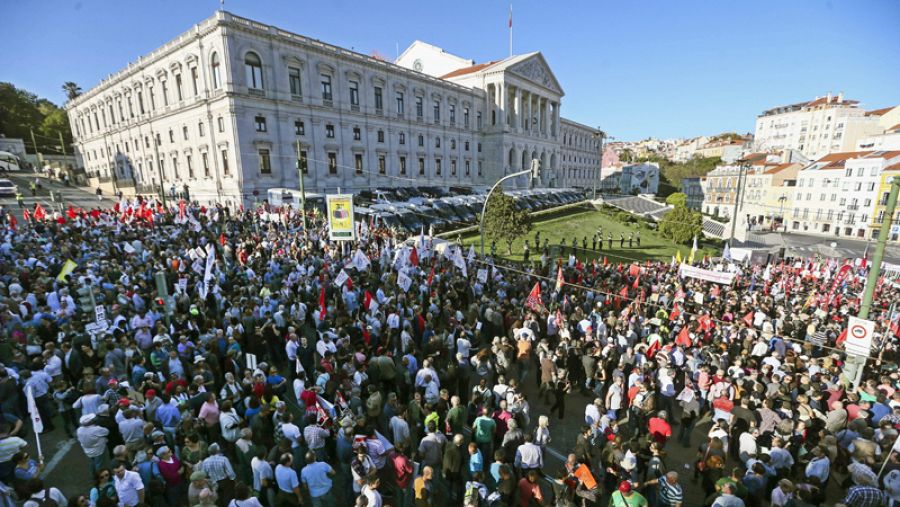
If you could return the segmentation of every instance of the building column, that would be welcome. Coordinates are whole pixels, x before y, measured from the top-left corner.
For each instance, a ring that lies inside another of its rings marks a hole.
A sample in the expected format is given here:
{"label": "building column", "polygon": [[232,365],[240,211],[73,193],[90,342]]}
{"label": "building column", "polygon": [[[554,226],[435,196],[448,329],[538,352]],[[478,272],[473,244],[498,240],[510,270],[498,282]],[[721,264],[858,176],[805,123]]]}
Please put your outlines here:
{"label": "building column", "polygon": [[536,126],[535,133],[539,135],[543,133],[543,124],[542,109],[543,99],[539,94],[536,98],[537,105],[536,118]]}
{"label": "building column", "polygon": [[522,92],[520,87],[516,87],[515,94],[515,118],[514,131],[518,133],[522,131],[523,124],[522,121],[523,117],[522,110]]}
{"label": "building column", "polygon": [[554,126],[555,124],[554,133],[554,138],[559,138],[560,124],[561,126],[560,119],[560,103],[556,101],[554,109]]}
{"label": "building column", "polygon": [[531,123],[532,113],[532,101],[533,97],[530,92],[526,92],[527,96],[525,108],[525,113],[526,115],[524,124],[524,128],[525,132],[530,132],[532,127]]}
{"label": "building column", "polygon": [[506,87],[501,83],[496,83],[497,91],[496,97],[497,117],[497,125],[500,126],[500,130],[503,130],[505,127],[505,110],[504,103],[506,95]]}

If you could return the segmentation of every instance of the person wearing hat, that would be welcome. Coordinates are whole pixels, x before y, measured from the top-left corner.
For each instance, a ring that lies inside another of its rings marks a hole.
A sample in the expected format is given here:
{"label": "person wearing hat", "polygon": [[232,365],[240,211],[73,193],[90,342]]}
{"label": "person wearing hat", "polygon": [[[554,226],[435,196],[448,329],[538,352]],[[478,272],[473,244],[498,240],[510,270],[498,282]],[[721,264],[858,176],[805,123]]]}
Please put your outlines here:
{"label": "person wearing hat", "polygon": [[76,432],[77,438],[90,463],[90,472],[91,476],[95,476],[98,471],[107,466],[107,446],[109,430],[96,424],[97,416],[94,414],[88,414],[81,417],[79,421],[80,426]]}
{"label": "person wearing hat", "polygon": [[612,507],[646,507],[648,503],[645,497],[635,490],[631,482],[626,480],[620,482],[618,488],[612,493],[609,505]]}
{"label": "person wearing hat", "polygon": [[188,499],[188,505],[192,506],[198,504],[200,501],[200,493],[204,490],[209,490],[215,492],[215,485],[209,481],[206,473],[200,469],[191,473],[189,477],[189,483],[187,495]]}

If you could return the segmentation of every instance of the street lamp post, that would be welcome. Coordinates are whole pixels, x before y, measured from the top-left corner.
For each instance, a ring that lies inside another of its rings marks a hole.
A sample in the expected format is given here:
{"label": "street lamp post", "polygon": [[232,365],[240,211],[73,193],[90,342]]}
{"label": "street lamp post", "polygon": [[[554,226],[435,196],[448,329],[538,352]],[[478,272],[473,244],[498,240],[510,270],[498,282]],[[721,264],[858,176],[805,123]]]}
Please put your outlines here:
{"label": "street lamp post", "polygon": [[599,159],[598,172],[593,182],[593,194],[592,199],[596,199],[598,181],[600,182],[601,188],[601,194],[602,192],[602,169],[603,147],[603,141],[607,136],[605,132],[598,127],[597,131],[593,134],[594,138],[600,138],[599,151]]}
{"label": "street lamp post", "polygon": [[491,196],[495,189],[508,179],[531,173],[533,179],[539,177],[540,171],[540,163],[538,159],[532,159],[532,166],[530,169],[512,173],[503,177],[494,184],[486,196],[482,209],[479,226],[480,232],[480,244],[481,256],[484,257],[485,238],[484,227],[484,223],[487,205]]}

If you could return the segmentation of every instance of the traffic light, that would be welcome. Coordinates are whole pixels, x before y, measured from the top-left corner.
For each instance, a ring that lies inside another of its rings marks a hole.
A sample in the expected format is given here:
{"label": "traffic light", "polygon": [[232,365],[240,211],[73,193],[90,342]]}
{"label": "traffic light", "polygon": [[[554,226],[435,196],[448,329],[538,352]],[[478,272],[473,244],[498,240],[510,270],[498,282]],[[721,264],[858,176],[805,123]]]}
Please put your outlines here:
{"label": "traffic light", "polygon": [[89,314],[93,314],[95,312],[96,302],[93,290],[93,285],[88,285],[78,288],[76,292],[78,296],[78,304],[82,311]]}

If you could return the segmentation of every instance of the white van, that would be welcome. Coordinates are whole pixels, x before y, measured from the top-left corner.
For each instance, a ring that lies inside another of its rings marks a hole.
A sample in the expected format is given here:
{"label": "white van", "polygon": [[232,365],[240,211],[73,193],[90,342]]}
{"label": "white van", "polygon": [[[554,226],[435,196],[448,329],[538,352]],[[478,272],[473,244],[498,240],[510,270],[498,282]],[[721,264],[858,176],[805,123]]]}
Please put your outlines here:
{"label": "white van", "polygon": [[[294,209],[301,209],[301,191],[297,189],[283,188],[272,188],[267,191],[267,198],[269,205],[275,207],[288,206]],[[310,192],[306,192],[305,196],[307,209],[319,208],[320,211],[324,211],[325,205],[325,196],[321,194]]]}

